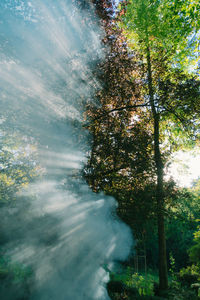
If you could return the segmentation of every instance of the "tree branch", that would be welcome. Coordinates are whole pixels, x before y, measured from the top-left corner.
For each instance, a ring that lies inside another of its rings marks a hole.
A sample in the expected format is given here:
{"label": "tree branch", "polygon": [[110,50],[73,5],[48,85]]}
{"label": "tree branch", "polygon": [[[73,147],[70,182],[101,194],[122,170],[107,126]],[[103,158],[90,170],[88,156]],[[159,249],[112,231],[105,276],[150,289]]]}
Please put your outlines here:
{"label": "tree branch", "polygon": [[151,106],[147,104],[149,103],[144,103],[146,104],[137,105],[133,105],[125,106],[118,108],[113,109],[105,113],[107,114],[117,111],[121,111],[125,109],[129,109],[141,107],[144,107]]}
{"label": "tree branch", "polygon": [[170,108],[168,103],[167,106],[165,104],[164,109],[175,116],[182,124],[183,126],[185,122],[184,119],[179,116],[175,111],[176,110],[171,107]]}
{"label": "tree branch", "polygon": [[[104,118],[108,115],[113,112],[122,111],[126,109],[130,110],[131,109],[142,107],[146,107],[151,105],[147,103],[143,103],[145,104],[132,105],[124,106],[112,109],[112,110],[105,112],[93,119],[93,121],[94,121]],[[87,123],[82,126],[85,127],[86,127],[92,123]]]}

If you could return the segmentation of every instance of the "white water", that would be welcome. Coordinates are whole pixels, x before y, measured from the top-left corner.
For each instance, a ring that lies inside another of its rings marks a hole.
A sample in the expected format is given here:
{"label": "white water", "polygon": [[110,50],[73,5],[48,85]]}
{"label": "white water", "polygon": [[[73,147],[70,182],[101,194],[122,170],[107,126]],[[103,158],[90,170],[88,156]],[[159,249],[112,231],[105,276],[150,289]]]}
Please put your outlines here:
{"label": "white water", "polygon": [[[86,154],[90,147],[89,142],[90,138],[87,132],[81,128],[84,107],[86,100],[91,102],[95,91],[99,86],[92,72],[97,61],[103,58],[100,41],[102,33],[95,22],[94,11],[80,11],[72,5],[72,0],[41,1],[1,0],[0,7],[0,88],[1,133],[20,137],[27,142],[27,147],[30,142],[36,145],[39,164],[43,171],[44,175],[21,194],[22,200],[15,204],[15,210],[3,210],[6,231],[10,232],[13,237],[6,246],[7,253],[12,256],[13,261],[29,265],[33,268],[35,275],[30,298],[40,300],[70,300],[109,299],[105,286],[109,276],[103,265],[110,265],[113,261],[126,259],[132,243],[130,232],[126,225],[119,221],[115,214],[116,202],[112,198],[94,194],[80,176],[80,172],[86,159]],[[5,291],[4,299],[20,299],[11,287]]]}

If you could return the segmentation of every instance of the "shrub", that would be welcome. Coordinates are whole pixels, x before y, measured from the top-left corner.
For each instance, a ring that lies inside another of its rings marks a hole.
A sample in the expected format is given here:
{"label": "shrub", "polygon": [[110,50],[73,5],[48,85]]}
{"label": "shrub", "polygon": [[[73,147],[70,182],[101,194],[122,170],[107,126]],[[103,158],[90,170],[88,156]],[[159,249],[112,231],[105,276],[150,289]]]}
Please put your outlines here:
{"label": "shrub", "polygon": [[179,274],[179,278],[178,278],[182,285],[186,285],[187,287],[191,287],[192,284],[197,282],[199,280],[200,276],[200,270],[198,266],[194,265],[190,266],[189,266],[186,268],[181,269]]}

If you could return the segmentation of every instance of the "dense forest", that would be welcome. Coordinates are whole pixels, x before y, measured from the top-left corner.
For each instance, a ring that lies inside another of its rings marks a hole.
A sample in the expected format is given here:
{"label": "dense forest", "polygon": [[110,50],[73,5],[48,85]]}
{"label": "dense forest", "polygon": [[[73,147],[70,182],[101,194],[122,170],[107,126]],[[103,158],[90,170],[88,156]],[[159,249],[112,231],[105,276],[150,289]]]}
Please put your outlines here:
{"label": "dense forest", "polygon": [[[90,186],[97,193],[103,190],[106,194],[114,196],[118,202],[118,215],[131,227],[135,241],[135,247],[123,274],[112,274],[113,278],[109,285],[113,299],[137,299],[136,294],[129,297],[129,287],[134,286],[144,295],[158,295],[171,299],[195,299],[199,286],[199,219],[199,180],[195,181],[191,188],[183,188],[178,186],[173,178],[166,179],[165,173],[172,154],[181,149],[186,151],[199,145],[200,82],[199,77],[199,13],[200,9],[198,1],[168,1],[135,0],[131,1],[122,1],[116,9],[110,1],[96,1],[97,8],[100,13],[106,35],[103,41],[107,50],[106,60],[99,66],[97,75],[102,85],[96,96],[101,103],[100,107],[89,107],[86,113],[88,120],[87,127],[92,134],[92,149],[85,171],[85,175]],[[154,282],[154,289],[152,284],[154,273],[158,274],[158,287]],[[122,286],[116,284],[121,281],[126,284],[127,296]],[[117,292],[121,287],[122,294],[117,296]]]}
{"label": "dense forest", "polygon": [[[46,170],[41,166],[38,154],[36,139],[21,133],[17,128],[13,129],[12,124],[20,124],[15,121],[16,115],[3,114],[0,118],[0,276],[0,296],[7,300],[37,299],[32,297],[34,272],[32,266],[21,263],[14,263],[11,258],[11,248],[16,247],[23,238],[25,230],[33,230],[34,234],[32,240],[44,232],[38,242],[52,249],[59,240],[57,227],[59,215],[42,215],[33,218],[31,205],[37,198],[36,194],[26,194],[26,187],[42,180],[43,176],[59,179],[64,190],[79,185],[84,180],[97,197],[103,193],[116,199],[117,203],[117,217],[113,211],[114,219],[118,217],[130,227],[134,242],[127,260],[118,260],[112,270],[107,263],[103,267],[110,279],[106,287],[110,298],[114,300],[149,299],[163,299],[185,300],[200,299],[200,178],[194,181],[191,187],[180,187],[173,178],[166,175],[173,154],[179,151],[190,151],[199,147],[200,139],[200,87],[199,68],[200,4],[198,0],[132,0],[115,2],[110,0],[71,1],[83,12],[87,12],[86,27],[98,26],[102,29],[97,33],[104,54],[90,62],[92,71],[89,78],[80,79],[79,68],[74,71],[80,82],[74,87],[75,92],[78,85],[85,88],[86,81],[96,85],[92,96],[95,100],[90,102],[88,92],[69,95],[78,99],[78,104],[83,110],[83,118],[82,122],[70,121],[69,131],[80,132],[76,138],[80,146],[87,134],[87,146],[82,150],[88,153],[81,171],[73,166],[67,169],[72,177],[65,182],[65,171],[59,174],[46,175]],[[51,131],[50,121],[45,119],[44,127],[48,124],[51,134],[47,138],[54,135],[54,144],[58,143],[55,136],[60,134],[59,127]],[[45,140],[42,150],[47,148]],[[90,79],[95,78],[95,84]],[[25,224],[22,228],[21,221]]]}

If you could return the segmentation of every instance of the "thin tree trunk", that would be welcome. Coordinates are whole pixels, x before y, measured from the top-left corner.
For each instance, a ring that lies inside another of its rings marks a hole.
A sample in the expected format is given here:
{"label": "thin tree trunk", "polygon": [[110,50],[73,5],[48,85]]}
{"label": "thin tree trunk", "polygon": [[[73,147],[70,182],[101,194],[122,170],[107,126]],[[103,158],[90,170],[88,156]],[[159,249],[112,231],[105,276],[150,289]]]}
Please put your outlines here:
{"label": "thin tree trunk", "polygon": [[153,116],[154,124],[154,156],[156,168],[157,181],[156,188],[157,213],[158,235],[159,257],[159,290],[166,290],[168,287],[167,260],[166,253],[165,225],[164,222],[164,200],[163,177],[163,168],[164,168],[161,155],[160,148],[160,141],[159,125],[160,119],[159,112],[157,112],[155,107],[152,77],[151,63],[150,50],[147,45],[147,56],[148,78],[148,82],[149,96],[151,108]]}
{"label": "thin tree trunk", "polygon": [[160,151],[159,142],[159,114],[156,114],[154,121],[154,145],[156,169],[157,177],[156,196],[157,204],[157,208],[158,228],[158,232],[159,254],[159,289],[162,290],[166,290],[168,287],[167,263],[166,252],[165,226],[164,221],[164,201],[163,180],[163,165]]}

